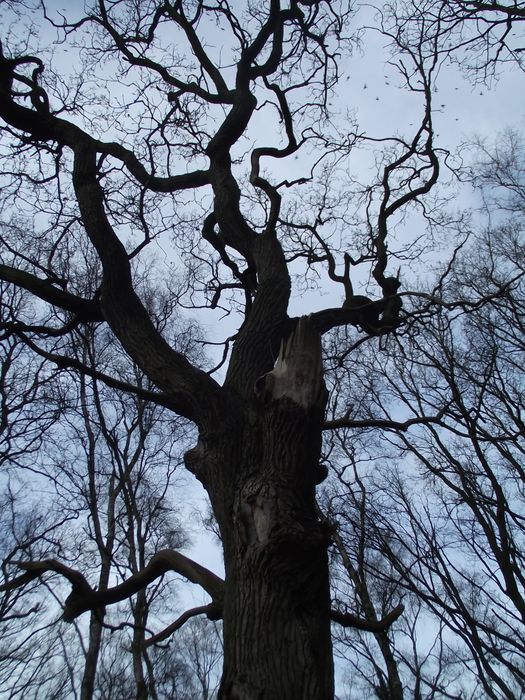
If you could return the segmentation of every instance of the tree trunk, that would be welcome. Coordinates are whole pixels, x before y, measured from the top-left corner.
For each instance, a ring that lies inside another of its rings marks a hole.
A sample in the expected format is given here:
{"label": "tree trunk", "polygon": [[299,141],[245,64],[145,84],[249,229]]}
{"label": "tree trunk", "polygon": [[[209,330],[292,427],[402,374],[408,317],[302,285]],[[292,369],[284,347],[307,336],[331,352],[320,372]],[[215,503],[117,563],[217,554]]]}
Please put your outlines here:
{"label": "tree trunk", "polygon": [[204,471],[210,482],[206,484],[222,534],[225,562],[224,643],[224,668],[219,697],[224,700],[331,700],[333,696],[333,667],[330,627],[330,603],[327,548],[331,539],[316,513],[315,486],[321,479],[319,464],[322,424],[326,395],[322,377],[319,336],[309,333],[304,324],[299,326],[281,352],[274,370],[257,381],[255,400],[242,410],[242,416],[215,447],[201,443]]}
{"label": "tree trunk", "polygon": [[89,633],[89,642],[84,665],[80,694],[80,700],[92,700],[94,693],[102,635],[102,624],[104,616],[104,610],[92,611],[90,618]]}
{"label": "tree trunk", "polygon": [[133,670],[136,687],[136,691],[135,700],[147,700],[149,696],[148,690],[148,686],[146,682],[143,665],[143,655],[144,629],[147,618],[146,609],[147,606],[145,590],[143,588],[137,595],[133,605],[133,619],[134,627],[131,648],[133,663]]}

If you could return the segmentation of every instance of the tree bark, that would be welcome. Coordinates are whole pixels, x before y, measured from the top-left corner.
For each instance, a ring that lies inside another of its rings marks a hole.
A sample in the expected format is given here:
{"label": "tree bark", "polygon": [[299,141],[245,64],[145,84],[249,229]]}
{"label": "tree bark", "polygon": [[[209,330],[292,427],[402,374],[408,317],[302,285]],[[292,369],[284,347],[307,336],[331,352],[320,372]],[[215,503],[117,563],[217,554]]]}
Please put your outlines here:
{"label": "tree bark", "polygon": [[225,700],[326,700],[333,698],[333,668],[330,626],[330,604],[327,548],[330,541],[326,528],[316,515],[315,488],[321,477],[319,466],[322,425],[326,396],[322,375],[320,337],[311,331],[306,319],[302,319],[289,340],[284,344],[274,369],[257,381],[254,401],[245,406],[233,429],[220,437],[215,445],[202,443],[195,453],[202,456],[204,478],[221,531],[225,556],[224,641],[224,668],[219,697]]}
{"label": "tree bark", "polygon": [[144,638],[144,628],[147,617],[146,610],[147,604],[145,590],[140,590],[133,605],[133,617],[134,627],[131,648],[133,664],[133,671],[136,687],[136,691],[135,700],[148,700],[149,694],[143,666],[143,658],[142,654]]}
{"label": "tree bark", "polygon": [[80,694],[80,700],[91,700],[94,695],[95,685],[102,635],[102,623],[104,612],[103,610],[91,612],[89,630],[89,642],[82,676]]}

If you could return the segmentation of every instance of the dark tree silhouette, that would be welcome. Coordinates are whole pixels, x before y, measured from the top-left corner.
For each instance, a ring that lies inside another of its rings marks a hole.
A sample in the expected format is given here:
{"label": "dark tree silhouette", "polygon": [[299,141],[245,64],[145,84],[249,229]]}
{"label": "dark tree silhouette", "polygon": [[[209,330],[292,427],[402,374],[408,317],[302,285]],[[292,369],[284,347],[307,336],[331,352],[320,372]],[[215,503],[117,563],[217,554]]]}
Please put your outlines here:
{"label": "dark tree silhouette", "polygon": [[[205,589],[211,601],[184,618],[203,612],[224,624],[224,666],[220,698],[324,699],[334,697],[331,622],[380,634],[403,612],[399,605],[372,620],[331,608],[328,562],[332,531],[316,507],[316,487],[327,475],[320,461],[323,432],[348,425],[348,411],[325,424],[326,391],[321,340],[338,327],[356,329],[337,351],[340,359],[371,337],[381,351],[393,336],[443,302],[438,294],[412,295],[420,307],[405,308],[408,296],[393,265],[397,251],[390,225],[417,207],[438,181],[441,157],[434,145],[431,102],[434,77],[441,62],[441,34],[413,21],[411,39],[389,32],[403,58],[400,74],[421,103],[421,120],[409,137],[390,139],[377,182],[360,194],[365,215],[357,226],[336,183],[358,136],[332,123],[329,103],[338,90],[341,58],[352,47],[352,14],[346,3],[315,0],[268,1],[238,13],[227,3],[97,1],[83,14],[68,19],[41,2],[49,26],[58,32],[54,54],[17,38],[23,30],[12,26],[0,53],[0,110],[4,138],[0,280],[29,292],[37,300],[28,310],[9,305],[2,331],[63,372],[77,372],[161,406],[195,424],[198,434],[196,445],[185,454],[185,466],[205,486],[220,533],[225,565],[224,579],[175,550],[162,549],[123,583],[95,590],[82,572],[57,559],[19,561],[2,589],[14,590],[52,571],[67,579],[72,591],[64,602],[64,619],[72,621],[85,612],[99,610],[135,594],[170,570]],[[170,291],[169,302],[181,309],[203,307],[232,316],[222,358],[216,369],[196,363],[152,317],[152,300],[138,282],[144,271]],[[152,385],[132,383],[103,364],[91,365],[69,351],[68,335],[91,324],[105,326]],[[295,318],[290,313],[292,281],[299,265],[308,285],[321,270],[339,289],[345,303]],[[98,257],[95,273],[87,275],[81,254],[87,239]],[[486,300],[476,292],[445,307],[462,311]],[[368,294],[356,293],[363,275],[369,279]],[[400,422],[378,419],[369,425],[398,427]],[[74,72],[67,52],[79,45]],[[405,259],[415,253],[406,241],[400,247]],[[433,423],[434,416],[417,416],[416,423]],[[291,159],[289,175],[283,177],[284,163]]]}
{"label": "dark tree silhouette", "polygon": [[[478,217],[468,243],[458,253],[453,273],[441,278],[443,303],[476,291],[494,296],[492,302],[458,315],[442,309],[401,342],[388,360],[362,347],[352,366],[353,385],[346,399],[356,407],[346,424],[362,428],[351,435],[338,434],[331,442],[331,457],[339,477],[326,490],[324,512],[335,528],[333,583],[336,597],[345,605],[349,595],[354,596],[354,609],[372,621],[402,600],[406,611],[390,631],[368,636],[359,633],[339,634],[344,656],[364,683],[381,697],[520,698],[524,691],[524,570],[523,469],[524,437],[522,412],[524,383],[524,268],[523,227],[524,196],[523,139],[513,131],[497,135],[494,146],[487,142],[474,146],[476,158],[465,174],[483,195],[485,216]],[[366,419],[383,415],[385,430],[381,439],[371,436]],[[408,420],[394,428],[392,418],[402,405]],[[432,423],[421,419],[434,413]],[[351,369],[343,363],[339,372]]]}

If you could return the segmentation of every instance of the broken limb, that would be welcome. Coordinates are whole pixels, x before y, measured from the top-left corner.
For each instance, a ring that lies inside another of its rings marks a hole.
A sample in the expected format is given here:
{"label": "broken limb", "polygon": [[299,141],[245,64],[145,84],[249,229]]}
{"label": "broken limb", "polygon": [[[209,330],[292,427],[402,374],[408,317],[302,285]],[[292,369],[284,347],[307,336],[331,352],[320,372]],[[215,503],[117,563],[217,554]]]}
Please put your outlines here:
{"label": "broken limb", "polygon": [[222,609],[214,603],[196,607],[188,610],[181,614],[176,620],[163,630],[157,634],[152,636],[145,640],[144,646],[147,647],[157,644],[171,636],[174,632],[181,628],[187,621],[199,615],[206,614],[209,620],[216,620],[222,618]]}

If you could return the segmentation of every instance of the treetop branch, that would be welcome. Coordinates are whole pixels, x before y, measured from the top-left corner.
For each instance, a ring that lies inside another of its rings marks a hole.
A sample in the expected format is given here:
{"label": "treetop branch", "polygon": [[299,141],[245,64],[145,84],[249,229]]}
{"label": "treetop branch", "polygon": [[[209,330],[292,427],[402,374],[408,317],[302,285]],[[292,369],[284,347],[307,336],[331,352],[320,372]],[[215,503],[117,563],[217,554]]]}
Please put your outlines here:
{"label": "treetop branch", "polygon": [[[26,84],[29,79],[16,75],[15,66],[37,60],[29,56],[10,59],[4,56],[0,45],[0,117],[10,126],[28,133],[35,139],[47,141],[55,141],[61,145],[74,149],[81,143],[87,144],[98,153],[109,155],[121,161],[141,185],[155,192],[173,192],[190,188],[200,187],[209,183],[207,171],[198,170],[189,173],[166,177],[155,176],[148,172],[144,166],[131,150],[118,143],[99,141],[88,134],[75,124],[54,115],[50,110],[32,109],[21,105],[15,100],[14,81],[23,79]],[[39,95],[46,94],[38,84],[35,77],[31,83],[33,91],[37,91]]]}

